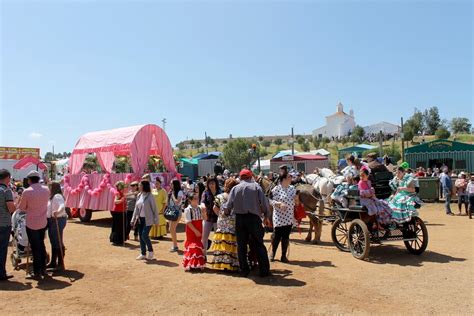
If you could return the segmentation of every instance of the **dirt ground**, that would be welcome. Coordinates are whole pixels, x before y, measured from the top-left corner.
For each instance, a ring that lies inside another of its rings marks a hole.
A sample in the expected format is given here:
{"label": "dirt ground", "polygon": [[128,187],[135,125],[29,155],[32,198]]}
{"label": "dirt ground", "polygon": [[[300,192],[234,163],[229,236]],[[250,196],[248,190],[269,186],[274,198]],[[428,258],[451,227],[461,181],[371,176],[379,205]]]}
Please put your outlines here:
{"label": "dirt ground", "polygon": [[[13,271],[13,281],[0,283],[1,314],[135,314],[142,313],[165,314],[221,314],[226,313],[253,314],[257,313],[300,314],[382,313],[397,314],[473,314],[474,290],[473,274],[474,266],[473,221],[464,216],[444,216],[442,204],[427,204],[421,211],[421,217],[427,222],[429,233],[428,250],[421,256],[410,255],[401,242],[372,246],[369,260],[361,261],[336,249],[331,242],[329,225],[324,225],[322,242],[318,245],[312,245],[303,241],[304,236],[293,232],[290,250],[291,265],[276,262],[271,265],[274,276],[262,279],[254,273],[248,278],[239,278],[234,275],[215,272],[209,269],[203,273],[185,273],[181,266],[181,255],[167,252],[171,244],[168,238],[154,243],[157,260],[146,262],[134,260],[138,253],[138,242],[130,241],[126,247],[112,247],[108,241],[110,221],[108,212],[94,213],[92,223],[82,224],[76,219],[69,221],[65,231],[67,273],[38,282],[25,279],[25,270]],[[11,264],[7,263],[7,270],[12,271]],[[185,234],[180,232],[179,236],[182,241]]]}

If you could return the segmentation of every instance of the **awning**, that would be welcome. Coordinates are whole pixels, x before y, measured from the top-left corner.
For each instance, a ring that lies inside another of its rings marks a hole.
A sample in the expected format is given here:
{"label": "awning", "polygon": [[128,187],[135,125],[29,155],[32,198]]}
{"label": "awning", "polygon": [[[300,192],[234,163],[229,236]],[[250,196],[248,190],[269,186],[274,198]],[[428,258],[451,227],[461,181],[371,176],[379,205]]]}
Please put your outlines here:
{"label": "awning", "polygon": [[13,166],[14,169],[19,170],[25,169],[31,165],[35,165],[39,168],[43,170],[47,170],[47,166],[38,159],[34,157],[30,156],[29,156],[20,160],[14,165]]}

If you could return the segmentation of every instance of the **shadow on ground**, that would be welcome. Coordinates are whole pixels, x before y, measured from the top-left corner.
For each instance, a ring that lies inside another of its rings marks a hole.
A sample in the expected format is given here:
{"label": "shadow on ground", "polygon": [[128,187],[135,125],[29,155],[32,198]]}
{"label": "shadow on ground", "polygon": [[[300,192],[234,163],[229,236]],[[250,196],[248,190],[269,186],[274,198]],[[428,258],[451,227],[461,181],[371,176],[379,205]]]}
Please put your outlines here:
{"label": "shadow on ground", "polygon": [[421,267],[425,263],[429,262],[442,264],[454,262],[462,262],[467,260],[464,258],[458,258],[428,250],[420,255],[414,255],[410,253],[404,248],[391,245],[381,245],[376,247],[371,247],[368,261],[377,264],[391,264],[405,266]]}
{"label": "shadow on ground", "polygon": [[306,285],[307,283],[303,281],[289,277],[292,275],[292,271],[288,270],[278,270],[274,269],[270,272],[272,272],[272,276],[262,278],[257,275],[251,275],[250,278],[252,280],[257,284],[262,285],[274,286],[279,287],[301,287]]}
{"label": "shadow on ground", "polygon": [[7,280],[9,281],[4,281],[0,282],[0,291],[24,291],[32,289],[32,287],[31,283],[26,283],[26,284],[18,282],[14,280]]}

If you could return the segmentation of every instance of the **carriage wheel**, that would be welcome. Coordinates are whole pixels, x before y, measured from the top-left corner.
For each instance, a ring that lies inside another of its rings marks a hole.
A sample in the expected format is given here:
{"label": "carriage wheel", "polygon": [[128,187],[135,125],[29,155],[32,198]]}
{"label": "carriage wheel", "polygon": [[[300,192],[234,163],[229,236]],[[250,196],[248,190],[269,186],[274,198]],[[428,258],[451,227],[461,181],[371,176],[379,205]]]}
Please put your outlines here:
{"label": "carriage wheel", "polygon": [[332,226],[331,233],[332,240],[337,248],[342,251],[347,252],[351,251],[350,250],[348,244],[348,230],[347,223],[342,221],[339,217],[333,224]]}
{"label": "carriage wheel", "polygon": [[81,208],[79,212],[79,217],[81,222],[89,222],[91,219],[92,215],[92,211],[88,209],[82,208]]}
{"label": "carriage wheel", "polygon": [[352,221],[348,231],[348,242],[350,250],[353,256],[358,259],[362,260],[368,257],[370,249],[370,237],[369,232],[367,226],[361,219],[356,219]]}
{"label": "carriage wheel", "polygon": [[406,247],[409,252],[416,255],[420,255],[426,250],[428,243],[428,232],[425,224],[420,218],[416,217],[412,217],[411,221],[408,224],[408,229],[414,236],[415,240],[409,241],[403,241]]}

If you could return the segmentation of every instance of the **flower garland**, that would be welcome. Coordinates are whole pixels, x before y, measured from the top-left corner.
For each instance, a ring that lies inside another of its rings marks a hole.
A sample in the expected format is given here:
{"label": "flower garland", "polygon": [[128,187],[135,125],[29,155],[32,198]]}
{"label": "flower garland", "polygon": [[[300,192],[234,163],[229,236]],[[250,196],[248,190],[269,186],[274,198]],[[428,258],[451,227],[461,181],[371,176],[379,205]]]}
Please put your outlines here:
{"label": "flower garland", "polygon": [[[104,175],[102,180],[97,188],[92,189],[89,184],[89,178],[87,174],[84,174],[79,185],[75,188],[72,188],[70,184],[70,176],[66,175],[64,178],[64,183],[66,191],[73,195],[80,194],[84,189],[90,196],[98,196],[107,188],[110,192],[116,196],[120,195],[119,194],[115,187],[111,184],[110,179],[110,173],[104,174]],[[130,183],[132,179],[132,175],[128,174],[126,177],[124,182],[127,184]]]}

